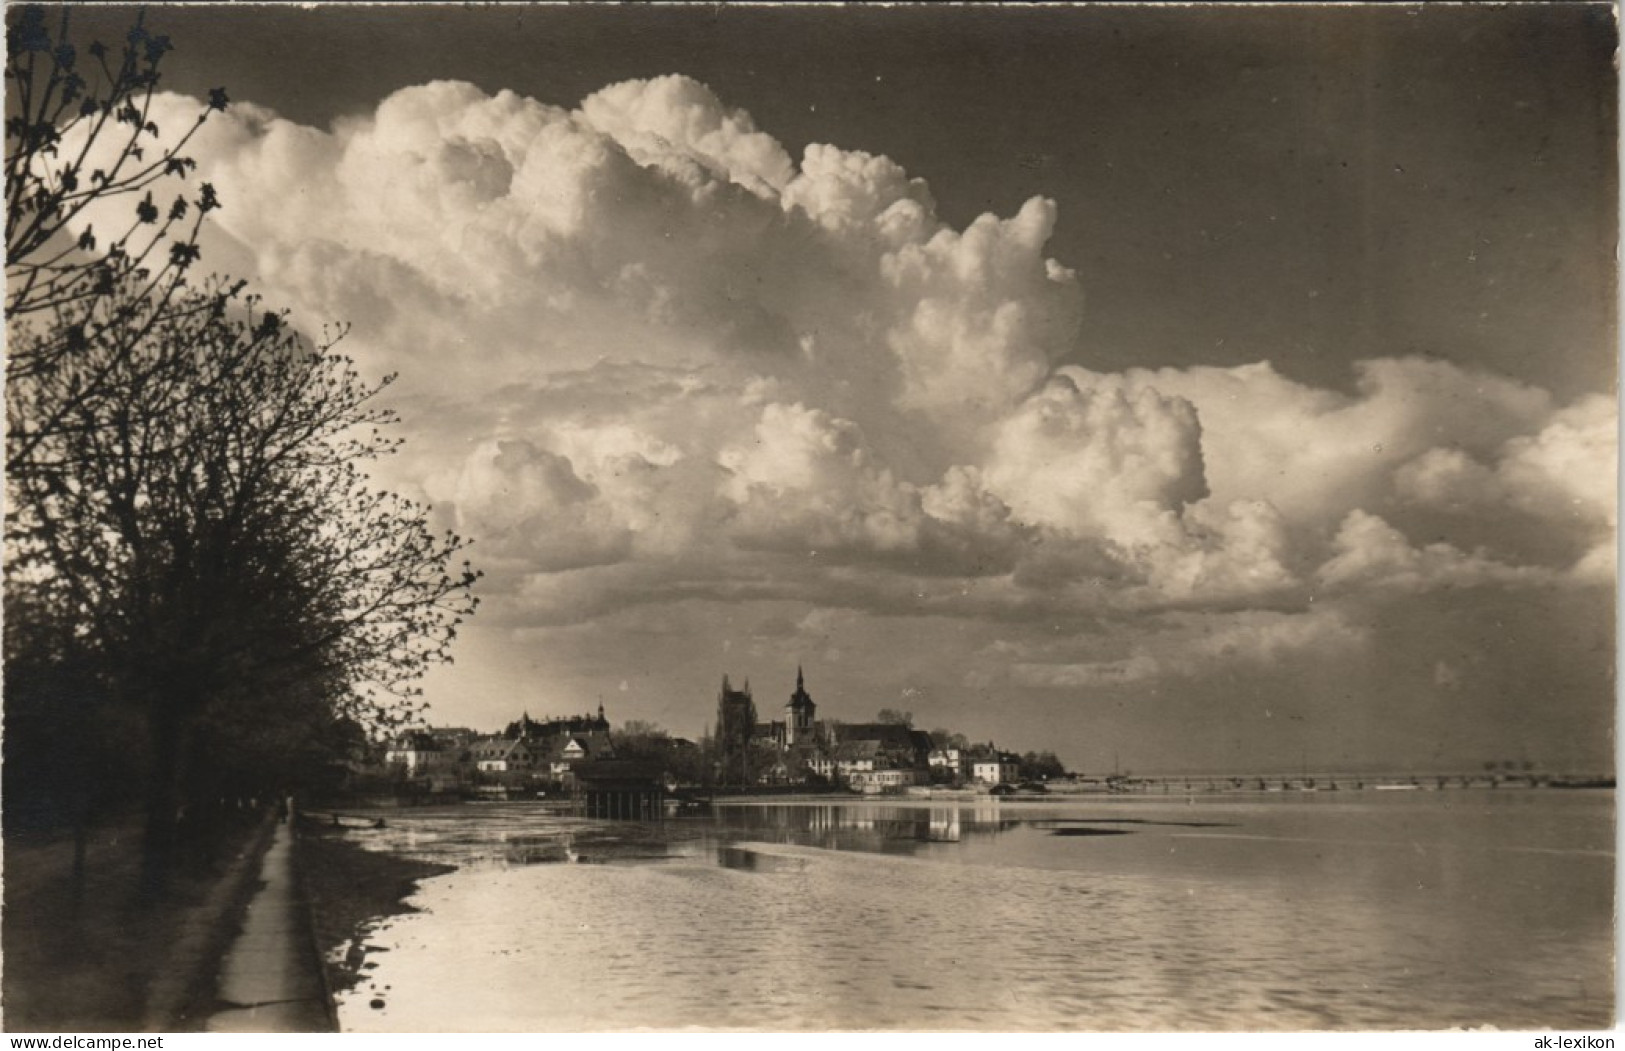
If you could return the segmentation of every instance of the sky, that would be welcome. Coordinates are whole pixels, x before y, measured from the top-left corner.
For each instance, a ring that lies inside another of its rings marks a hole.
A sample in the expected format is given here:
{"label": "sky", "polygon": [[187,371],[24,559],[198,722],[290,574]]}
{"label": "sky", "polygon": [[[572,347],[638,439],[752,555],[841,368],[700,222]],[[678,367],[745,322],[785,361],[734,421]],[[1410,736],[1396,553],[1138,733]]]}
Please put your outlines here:
{"label": "sky", "polygon": [[[205,263],[248,280],[308,332],[348,322],[344,347],[370,376],[396,371],[405,450],[374,472],[379,482],[433,504],[436,524],[474,538],[483,607],[425,685],[434,723],[480,727],[595,708],[697,737],[712,717],[720,678],[749,679],[764,718],[789,699],[799,663],[821,715],[861,722],[885,706],[1014,750],[1047,749],[1086,771],[1466,769],[1509,759],[1556,771],[1612,768],[1616,506],[1616,29],[1608,5],[1436,7],[660,8],[516,7],[149,7],[149,27],[172,37],[158,124],[181,128],[215,85],[234,99],[190,150],[225,205],[203,243]],[[76,11],[84,34],[117,38],[123,10]]]}

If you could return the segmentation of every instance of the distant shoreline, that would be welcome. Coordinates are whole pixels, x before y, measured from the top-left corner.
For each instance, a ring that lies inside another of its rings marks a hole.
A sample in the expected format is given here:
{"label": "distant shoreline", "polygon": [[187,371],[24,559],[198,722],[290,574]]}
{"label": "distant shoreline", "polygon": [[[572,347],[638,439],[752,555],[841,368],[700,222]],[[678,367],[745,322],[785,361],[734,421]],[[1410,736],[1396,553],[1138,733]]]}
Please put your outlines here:
{"label": "distant shoreline", "polygon": [[1185,787],[1183,779],[1148,781],[1118,791],[1097,787],[1053,786],[1044,792],[1014,792],[1001,794],[969,789],[935,789],[873,794],[837,793],[747,793],[713,797],[712,806],[789,805],[807,803],[857,803],[866,802],[903,803],[1012,801],[1022,803],[1084,799],[1095,800],[1159,799],[1177,797],[1322,796],[1404,793],[1543,791],[1615,791],[1613,779],[1589,779],[1559,782],[1533,783],[1519,779],[1495,783],[1462,783],[1455,778],[1442,785],[1433,777],[1410,782],[1371,780],[1359,783],[1295,784],[1290,780],[1266,779],[1264,787],[1259,787],[1260,778],[1245,778],[1245,785],[1211,785],[1208,779],[1191,778],[1191,787]]}
{"label": "distant shoreline", "polygon": [[[715,806],[744,806],[916,801],[950,803],[1005,801],[1023,803],[1080,799],[1150,799],[1184,797],[1291,797],[1407,793],[1560,790],[1614,791],[1615,779],[1609,776],[1491,777],[1464,775],[1377,775],[1257,776],[1194,776],[1127,777],[1108,785],[1104,780],[1050,782],[1044,791],[914,786],[878,793],[780,790],[724,792],[706,796],[704,801]],[[566,796],[473,799],[453,794],[440,796],[366,797],[334,802],[307,815],[315,822],[345,828],[365,828],[396,813],[421,807],[526,805],[569,813],[576,804]]]}

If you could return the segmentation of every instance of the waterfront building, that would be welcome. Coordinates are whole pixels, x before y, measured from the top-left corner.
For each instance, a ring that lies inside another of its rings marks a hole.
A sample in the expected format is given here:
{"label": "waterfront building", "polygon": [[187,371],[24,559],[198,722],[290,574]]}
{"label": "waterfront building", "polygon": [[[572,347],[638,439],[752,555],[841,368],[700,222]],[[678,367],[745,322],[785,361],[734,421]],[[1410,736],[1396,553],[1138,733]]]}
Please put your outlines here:
{"label": "waterfront building", "polygon": [[788,746],[788,729],[786,723],[781,721],[773,721],[765,723],[758,723],[754,726],[751,738],[752,742],[765,745],[777,751],[784,751]]}
{"label": "waterfront building", "polygon": [[929,733],[896,723],[851,723],[835,725],[832,736],[837,744],[871,742],[876,746],[876,754],[881,766],[900,768],[929,767],[928,758],[933,746]]}
{"label": "waterfront building", "polygon": [[442,750],[455,754],[465,749],[473,740],[481,735],[473,729],[464,727],[430,727],[427,732]]}
{"label": "waterfront building", "polygon": [[[749,685],[734,691],[726,674],[718,698],[716,729],[720,774],[726,782],[741,784],[793,784],[805,781],[810,773],[829,782],[875,791],[929,782],[933,766],[933,743],[929,734],[900,723],[841,723],[817,719],[817,706],[806,686],[804,670],[798,665],[795,687],[782,710],[784,719],[758,723]],[[959,751],[951,750],[954,776],[958,776]]]}
{"label": "waterfront building", "polygon": [[403,767],[410,778],[447,766],[454,760],[430,732],[412,731],[398,736],[391,741],[385,753],[385,764],[396,767]]}
{"label": "waterfront building", "polygon": [[872,740],[843,741],[826,755],[820,755],[810,762],[812,769],[827,780],[840,783],[849,783],[855,774],[874,772],[883,762],[880,742]]}
{"label": "waterfront building", "polygon": [[488,735],[476,739],[471,745],[469,751],[476,770],[488,773],[512,773],[534,770],[540,758],[537,747],[527,738],[511,739],[502,735]]}
{"label": "waterfront building", "polygon": [[581,715],[551,718],[538,721],[532,719],[526,711],[520,719],[511,723],[503,730],[503,735],[512,738],[526,737],[535,740],[545,740],[570,734],[583,733],[607,733],[611,730],[603,706],[600,702],[596,715]]}
{"label": "waterfront building", "polygon": [[855,770],[847,777],[848,787],[868,794],[873,794],[926,783],[926,773],[916,768],[889,768],[887,769]]}
{"label": "waterfront building", "polygon": [[980,783],[992,785],[1016,781],[1019,777],[1019,757],[1009,753],[995,752],[974,757],[972,763],[972,779]]}

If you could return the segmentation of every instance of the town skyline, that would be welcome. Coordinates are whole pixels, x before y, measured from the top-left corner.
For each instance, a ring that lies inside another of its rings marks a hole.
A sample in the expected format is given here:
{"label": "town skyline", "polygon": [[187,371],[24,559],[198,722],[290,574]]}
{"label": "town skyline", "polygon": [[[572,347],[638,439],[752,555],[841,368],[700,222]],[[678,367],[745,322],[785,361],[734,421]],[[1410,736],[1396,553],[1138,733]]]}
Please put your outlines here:
{"label": "town skyline", "polygon": [[[1381,757],[1339,765],[1310,766],[1306,748],[1295,761],[1285,761],[1276,766],[1231,767],[1197,762],[1182,766],[1138,766],[1133,741],[1094,750],[1107,758],[1103,764],[1088,768],[1068,764],[1070,774],[1098,777],[1108,774],[1160,776],[1297,777],[1308,774],[1474,775],[1484,771],[1536,773],[1542,776],[1602,776],[1604,766],[1545,767],[1529,758],[1523,749],[1460,759],[1448,764],[1386,764]],[[464,729],[486,736],[500,735],[527,721],[541,727],[590,718],[595,705],[598,719],[607,719],[611,731],[635,724],[669,734],[672,738],[698,743],[714,733],[714,710],[703,723],[688,727],[666,725],[635,715],[622,719],[611,718],[611,710],[599,696],[584,708],[567,710],[568,705],[545,708],[519,707],[517,716],[498,716],[494,721],[460,726],[438,718],[429,710],[421,729],[431,733]],[[892,709],[891,714],[909,716],[905,726],[937,735],[940,731],[966,739],[970,746],[1020,754],[1045,750],[1051,742],[1022,740],[1004,736],[975,737],[933,718],[930,711]],[[886,707],[864,712],[860,701],[831,713],[818,701],[821,716],[838,724],[873,723],[889,713]],[[797,682],[779,704],[779,692],[761,694],[760,718],[769,720],[782,711],[802,683],[799,664]],[[747,675],[739,677],[738,689],[756,696],[761,682]],[[724,689],[729,688],[733,675],[723,672]]]}
{"label": "town skyline", "polygon": [[[349,323],[342,349],[370,376],[393,372],[404,447],[376,476],[473,541],[483,606],[424,684],[432,723],[477,725],[594,702],[678,732],[704,724],[722,672],[769,687],[800,659],[821,706],[912,709],[919,723],[1057,753],[1072,768],[1196,769],[1441,768],[1512,758],[1552,769],[1613,766],[1616,128],[1611,7],[1562,3],[1542,8],[1180,8],[1085,6],[1018,11],[533,8],[150,8],[147,22],[177,43],[163,86],[197,99],[223,84],[233,99],[189,149],[224,204],[202,236],[203,264],[245,279],[307,334]],[[167,98],[157,123],[180,127],[197,102]],[[74,12],[116,26],[131,8]]]}

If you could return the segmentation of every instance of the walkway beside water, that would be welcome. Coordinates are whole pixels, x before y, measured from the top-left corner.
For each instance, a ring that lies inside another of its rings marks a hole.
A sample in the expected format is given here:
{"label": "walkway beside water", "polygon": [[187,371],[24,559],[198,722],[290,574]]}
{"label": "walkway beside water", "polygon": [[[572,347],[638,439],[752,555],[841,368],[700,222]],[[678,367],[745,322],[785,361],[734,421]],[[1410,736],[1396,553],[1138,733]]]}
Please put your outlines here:
{"label": "walkway beside water", "polygon": [[290,824],[277,825],[272,844],[264,856],[259,876],[262,885],[251,900],[242,929],[227,952],[222,965],[217,996],[221,1008],[207,1020],[207,1032],[329,1032],[336,1029],[312,935],[307,905],[296,878],[293,862],[293,834]]}

